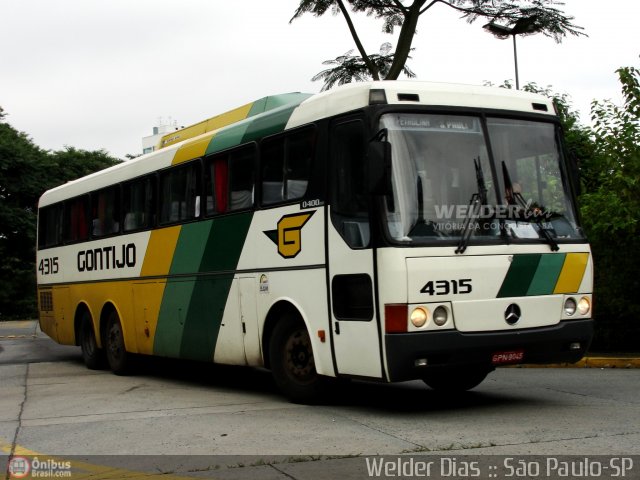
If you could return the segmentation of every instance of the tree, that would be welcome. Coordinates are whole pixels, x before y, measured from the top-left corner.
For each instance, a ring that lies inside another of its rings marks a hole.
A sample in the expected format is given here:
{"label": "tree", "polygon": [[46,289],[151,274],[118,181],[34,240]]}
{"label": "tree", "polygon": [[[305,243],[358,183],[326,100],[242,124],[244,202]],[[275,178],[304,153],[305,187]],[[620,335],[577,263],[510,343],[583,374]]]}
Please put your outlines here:
{"label": "tree", "polygon": [[[563,4],[555,0],[511,0],[414,0],[410,2],[399,0],[301,0],[290,22],[308,12],[319,18],[330,10],[334,15],[342,13],[360,56],[351,56],[348,62],[340,62],[340,57],[336,57],[336,66],[330,75],[317,74],[314,78],[327,80],[338,79],[333,83],[344,83],[361,80],[364,71],[367,76],[375,80],[396,80],[403,71],[412,49],[412,43],[420,16],[428,12],[436,5],[444,5],[461,13],[461,17],[471,24],[479,18],[489,19],[492,23],[500,22],[507,28],[522,30],[523,34],[541,33],[559,42],[567,35],[583,35],[582,28],[572,23],[573,17],[567,16],[555,7]],[[383,21],[383,33],[393,33],[396,27],[400,29],[395,52],[383,62],[376,61],[376,56],[367,53],[354,24],[350,11],[354,13],[365,13]]]}
{"label": "tree", "polygon": [[0,315],[1,319],[23,314],[32,316],[35,293],[35,281],[34,256],[36,203],[42,177],[37,167],[45,153],[32,142],[26,134],[17,131],[7,124],[0,120],[0,260]]}
{"label": "tree", "polygon": [[37,203],[40,196],[44,191],[57,185],[115,164],[120,162],[100,150],[92,152],[68,147],[58,152],[49,152],[41,149],[24,133],[18,131],[3,120],[6,115],[0,106],[0,260],[0,319],[35,316],[35,254]]}
{"label": "tree", "polygon": [[593,101],[591,111],[593,124],[594,154],[588,165],[590,185],[580,197],[583,222],[593,249],[595,267],[595,291],[597,323],[596,347],[602,349],[630,350],[637,351],[640,334],[640,302],[637,293],[640,288],[640,210],[640,69],[633,67],[625,67],[617,70],[624,100],[622,105],[617,105],[610,101]]}
{"label": "tree", "polygon": [[[323,90],[331,89],[335,84],[339,85],[356,81],[365,81],[369,78],[370,73],[366,66],[359,57],[352,55],[353,50],[351,50],[333,60],[324,61],[322,65],[332,65],[332,68],[321,71],[312,78],[312,81],[324,80]],[[379,73],[383,75],[387,74],[393,62],[394,54],[390,53],[391,47],[391,43],[384,43],[381,48],[380,54],[371,55],[368,57]],[[406,65],[403,68],[403,73],[411,78],[416,76]]]}

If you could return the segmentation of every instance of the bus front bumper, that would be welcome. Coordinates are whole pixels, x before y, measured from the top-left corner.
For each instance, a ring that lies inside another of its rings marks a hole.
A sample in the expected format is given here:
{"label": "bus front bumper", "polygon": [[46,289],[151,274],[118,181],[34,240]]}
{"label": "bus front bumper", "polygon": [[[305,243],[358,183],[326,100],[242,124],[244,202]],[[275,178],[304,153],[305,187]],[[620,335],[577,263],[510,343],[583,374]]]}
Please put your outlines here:
{"label": "bus front bumper", "polygon": [[385,335],[388,381],[401,381],[422,378],[428,369],[437,369],[449,367],[484,366],[488,368],[509,363],[544,364],[557,363],[574,363],[580,360],[585,354],[593,337],[594,323],[592,319],[563,321],[554,326],[530,329],[490,332],[469,333],[450,330],[437,332],[397,333]]}

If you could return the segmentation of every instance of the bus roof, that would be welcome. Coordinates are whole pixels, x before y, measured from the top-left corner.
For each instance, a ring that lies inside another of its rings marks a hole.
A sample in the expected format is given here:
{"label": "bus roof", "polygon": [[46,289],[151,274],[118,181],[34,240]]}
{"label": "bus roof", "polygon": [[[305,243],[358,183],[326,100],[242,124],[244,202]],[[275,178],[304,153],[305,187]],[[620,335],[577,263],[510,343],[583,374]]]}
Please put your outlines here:
{"label": "bus roof", "polygon": [[[377,103],[404,105],[442,106],[492,109],[554,115],[555,110],[551,99],[537,94],[500,88],[415,81],[377,81],[349,84],[318,94],[292,93],[266,97],[203,121],[163,137],[164,146],[159,150],[70,182],[45,192],[40,199],[41,207],[180,163],[315,121],[363,108],[371,104],[370,93],[373,89],[378,91]],[[384,91],[384,98],[380,95],[379,91]]]}
{"label": "bus roof", "polygon": [[207,119],[179,130],[167,134],[161,137],[156,149],[160,149],[186,140],[224,127],[238,122],[247,118],[293,103],[299,104],[303,100],[312,95],[297,92],[271,96],[268,96],[234,109]]}
{"label": "bus roof", "polygon": [[348,84],[313,96],[306,100],[293,113],[287,127],[290,128],[301,125],[317,119],[341,114],[370,105],[370,90],[384,90],[385,100],[376,102],[397,105],[420,105],[444,107],[449,106],[503,110],[555,115],[555,111],[552,100],[539,94],[502,88],[456,84],[415,81],[377,81]]}

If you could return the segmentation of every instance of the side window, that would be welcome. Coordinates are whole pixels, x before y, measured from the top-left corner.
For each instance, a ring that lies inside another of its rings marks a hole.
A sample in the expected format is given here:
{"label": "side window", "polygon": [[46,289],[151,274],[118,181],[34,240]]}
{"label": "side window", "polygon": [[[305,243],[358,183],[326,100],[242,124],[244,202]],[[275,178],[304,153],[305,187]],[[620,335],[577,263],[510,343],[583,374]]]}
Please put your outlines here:
{"label": "side window", "polygon": [[61,204],[54,205],[42,208],[39,213],[38,224],[38,247],[43,248],[52,247],[60,244],[62,240],[63,222],[63,205]]}
{"label": "side window", "polygon": [[311,128],[307,128],[300,131],[285,134],[265,140],[261,147],[262,205],[268,205],[290,200],[302,198],[306,192],[308,183],[314,146],[315,130]]}
{"label": "side window", "polygon": [[89,237],[89,224],[88,220],[89,206],[89,196],[87,195],[68,200],[64,204],[64,233],[63,237],[65,242],[75,242],[87,240]]}
{"label": "side window", "polygon": [[247,209],[252,207],[254,202],[256,158],[256,150],[255,145],[251,145],[234,150],[229,153],[229,190],[230,194],[229,201],[229,210],[231,211]]}
{"label": "side window", "polygon": [[172,168],[165,171],[160,174],[160,223],[165,224],[188,221],[196,218],[200,216],[200,187],[201,183],[200,162],[193,162],[186,165]]}
{"label": "side window", "polygon": [[206,159],[205,165],[205,214],[209,216],[212,215],[226,212],[228,208],[228,154],[223,154]]}
{"label": "side window", "polygon": [[365,142],[363,121],[353,120],[334,126],[332,134],[332,172],[331,211],[333,224],[349,246],[353,248],[360,248],[369,246],[370,234],[368,211],[368,199],[365,181]]}
{"label": "side window", "polygon": [[261,146],[261,163],[262,185],[262,205],[268,205],[278,203],[283,201],[284,197],[284,179],[285,141],[284,136],[280,135],[264,141]]}
{"label": "side window", "polygon": [[155,222],[155,181],[154,177],[144,177],[128,183],[123,186],[123,231],[128,232],[152,227]]}
{"label": "side window", "polygon": [[306,129],[299,132],[294,133],[288,136],[286,148],[284,195],[286,200],[301,199],[306,192],[308,184],[315,143],[315,129]]}
{"label": "side window", "polygon": [[119,233],[120,229],[120,217],[121,213],[120,196],[120,191],[118,186],[103,189],[91,194],[92,225],[91,234],[95,237],[100,237]]}

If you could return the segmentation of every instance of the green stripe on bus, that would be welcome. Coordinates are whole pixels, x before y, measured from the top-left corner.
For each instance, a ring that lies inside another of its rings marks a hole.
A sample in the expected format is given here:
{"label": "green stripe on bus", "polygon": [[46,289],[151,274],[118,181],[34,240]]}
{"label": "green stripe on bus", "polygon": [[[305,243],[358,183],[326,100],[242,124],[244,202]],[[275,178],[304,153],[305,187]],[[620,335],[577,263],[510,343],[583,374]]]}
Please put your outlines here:
{"label": "green stripe on bus", "polygon": [[205,153],[206,155],[224,150],[242,144],[244,136],[249,124],[245,122],[227,128],[215,134],[208,145]]}
{"label": "green stripe on bus", "polygon": [[164,292],[154,339],[154,344],[153,353],[162,356],[178,358],[180,355],[180,349],[185,322],[187,315],[189,302],[192,296],[195,283],[195,278],[186,278],[168,279]]}
{"label": "green stripe on bus", "polygon": [[233,273],[207,278],[196,279],[189,303],[189,307],[182,335],[178,340],[180,358],[204,361],[212,361],[219,331],[233,278]]}
{"label": "green stripe on bus", "polygon": [[172,275],[198,272],[202,258],[206,251],[207,247],[206,239],[209,238],[212,225],[212,221],[206,221],[204,222],[197,222],[183,225],[177,242],[169,274]]}
{"label": "green stripe on bus", "polygon": [[539,264],[526,295],[549,295],[553,293],[565,260],[566,254],[542,254]]}
{"label": "green stripe on bus", "polygon": [[507,297],[526,296],[530,285],[537,269],[541,255],[539,254],[523,254],[513,256],[512,262],[501,287],[498,294],[498,298]]}
{"label": "green stripe on bus", "polygon": [[154,354],[198,360],[212,360],[220,327],[235,271],[247,236],[253,213],[249,212],[217,218],[213,220],[183,225],[170,271],[171,275],[198,272],[202,275],[170,279],[167,283],[164,294],[154,340]]}
{"label": "green stripe on bus", "polygon": [[247,235],[253,215],[252,211],[213,219],[212,223],[198,270],[202,273],[229,272],[222,275],[218,274],[210,278],[205,277],[196,281],[189,307],[183,334],[181,340],[180,357],[197,360],[212,360],[219,331],[234,275]]}
{"label": "green stripe on bus", "polygon": [[253,216],[253,212],[247,212],[217,218],[213,220],[205,249],[199,267],[199,272],[224,271],[232,271],[236,269]]}
{"label": "green stripe on bus", "polygon": [[264,112],[266,107],[267,99],[267,97],[263,97],[258,100],[254,101],[251,107],[247,116],[247,117],[251,117],[259,114]]}
{"label": "green stripe on bus", "polygon": [[292,105],[272,110],[269,113],[262,116],[258,116],[252,121],[251,121],[241,142],[244,143],[262,138],[262,137],[274,134],[283,131],[293,111],[298,105]]}

